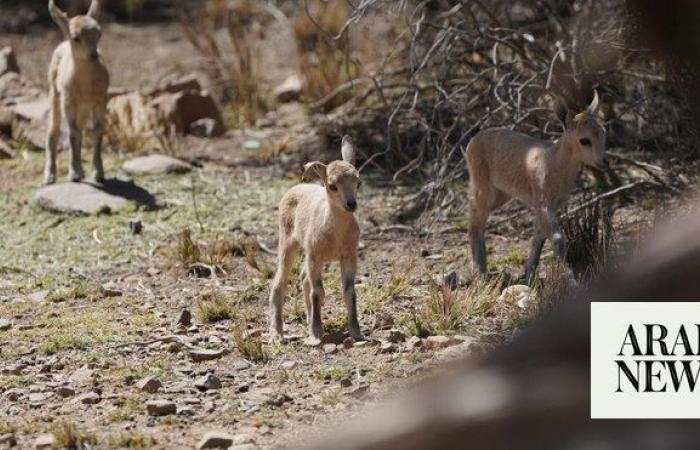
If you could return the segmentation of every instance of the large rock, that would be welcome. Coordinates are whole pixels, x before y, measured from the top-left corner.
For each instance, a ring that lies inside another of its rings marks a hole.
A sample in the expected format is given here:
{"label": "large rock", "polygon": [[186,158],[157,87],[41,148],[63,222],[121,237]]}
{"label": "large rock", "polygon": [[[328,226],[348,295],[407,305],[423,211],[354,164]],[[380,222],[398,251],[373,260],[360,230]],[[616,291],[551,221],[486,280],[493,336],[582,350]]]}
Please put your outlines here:
{"label": "large rock", "polygon": [[45,146],[48,129],[48,122],[50,111],[50,104],[48,99],[42,96],[33,100],[23,101],[14,105],[12,108],[13,113],[12,132],[11,134],[14,140],[20,140],[24,139],[34,147],[42,150]]}
{"label": "large rock", "polygon": [[19,73],[20,71],[16,58],[14,51],[11,46],[7,46],[0,49],[0,76],[10,72]]}
{"label": "large rock", "polygon": [[9,72],[0,76],[0,106],[12,106],[22,102],[33,101],[46,95],[28,80],[15,72]]}
{"label": "large rock", "polygon": [[122,165],[122,169],[127,173],[131,175],[147,175],[177,173],[185,173],[190,171],[193,167],[188,163],[183,161],[169,156],[156,154],[134,158],[127,161]]}
{"label": "large rock", "polygon": [[42,187],[34,194],[34,202],[45,209],[54,212],[84,215],[89,215],[101,213],[109,213],[122,208],[128,203],[126,198],[110,194],[88,183],[61,183]]}
{"label": "large rock", "polygon": [[224,133],[225,129],[220,111],[212,96],[205,92],[187,91],[186,92],[168,93],[163,94],[153,99],[150,103],[158,112],[159,116],[169,125],[173,127],[179,134],[184,134],[188,131],[189,125],[203,118],[210,118],[215,120],[215,126],[213,130],[213,135],[218,136]]}
{"label": "large rock", "polygon": [[149,98],[137,92],[128,92],[123,94],[113,96],[109,101],[107,107],[107,121],[113,129],[118,129],[124,136],[137,137],[144,137],[158,126],[157,112],[149,104]]}
{"label": "large rock", "polygon": [[156,88],[147,93],[148,96],[152,98],[167,93],[172,93],[187,92],[192,91],[199,92],[203,89],[195,75],[187,75],[182,77],[167,81]]}

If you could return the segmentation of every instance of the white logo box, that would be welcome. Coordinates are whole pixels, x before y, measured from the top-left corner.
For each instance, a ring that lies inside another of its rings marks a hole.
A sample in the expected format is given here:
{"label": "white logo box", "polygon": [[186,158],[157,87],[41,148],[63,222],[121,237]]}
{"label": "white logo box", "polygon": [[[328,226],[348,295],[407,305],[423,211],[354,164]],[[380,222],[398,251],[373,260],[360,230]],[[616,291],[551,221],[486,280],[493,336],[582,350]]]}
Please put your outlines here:
{"label": "white logo box", "polygon": [[[700,418],[700,376],[697,377],[697,384],[691,392],[686,373],[694,379],[700,372],[700,333],[700,303],[658,302],[591,302],[591,419],[635,419],[662,418],[669,419]],[[659,338],[662,330],[658,325],[666,327],[669,335],[663,340],[667,345],[668,352],[675,350],[676,355],[661,356],[661,347],[656,339],[652,344],[653,355],[647,355],[647,332],[650,328],[653,336]],[[631,324],[643,356],[633,355],[634,349],[628,331]],[[618,364],[618,360],[631,370],[632,378],[628,377]],[[683,337],[678,335],[682,326],[690,348],[684,344]],[[639,392],[634,385],[636,379],[639,383]],[[686,356],[686,350],[691,350],[694,354]],[[667,392],[659,392],[665,384]],[[676,384],[673,378],[673,367],[676,374]],[[644,392],[649,388],[654,392]],[[653,375],[648,378],[647,371]],[[623,356],[618,355],[623,349]]]}

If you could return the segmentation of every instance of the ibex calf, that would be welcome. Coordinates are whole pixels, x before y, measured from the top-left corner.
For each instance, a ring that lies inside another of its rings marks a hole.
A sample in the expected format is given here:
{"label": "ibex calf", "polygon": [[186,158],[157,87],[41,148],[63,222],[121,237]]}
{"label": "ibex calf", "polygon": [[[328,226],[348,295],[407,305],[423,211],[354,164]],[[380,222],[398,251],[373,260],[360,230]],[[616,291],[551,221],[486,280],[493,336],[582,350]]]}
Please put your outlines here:
{"label": "ibex calf", "polygon": [[599,168],[605,166],[605,130],[597,118],[599,99],[596,91],[593,100],[584,112],[574,116],[562,101],[555,102],[555,113],[564,126],[564,132],[558,141],[552,142],[538,139],[506,129],[487,129],[477,134],[469,143],[466,153],[466,161],[471,180],[470,207],[470,239],[474,269],[483,274],[487,272],[485,239],[484,235],[487,219],[490,213],[511,198],[518,198],[533,210],[535,221],[535,233],[525,271],[526,279],[531,280],[536,271],[544,242],[550,236],[557,255],[564,261],[566,249],[566,240],[558,222],[558,211],[567,200],[583,164]]}
{"label": "ibex calf", "polygon": [[93,138],[93,161],[96,182],[104,181],[104,173],[101,152],[105,122],[109,74],[98,50],[98,44],[101,37],[101,28],[98,21],[100,7],[99,0],[93,0],[87,14],[70,18],[54,4],[54,0],[49,0],[49,13],[61,30],[66,40],[59,45],[53,53],[48,72],[50,91],[51,111],[46,148],[46,161],[44,177],[44,184],[50,184],[56,182],[56,154],[61,132],[61,116],[66,119],[69,131],[70,153],[69,180],[78,181],[84,178],[81,160],[82,133],[88,126]]}
{"label": "ibex calf", "polygon": [[314,170],[320,177],[323,185],[300,184],[292,188],[284,195],[279,207],[279,230],[278,267],[272,284],[270,296],[270,320],[271,336],[273,340],[283,340],[283,318],[282,311],[289,272],[299,251],[303,251],[305,258],[303,269],[303,293],[306,306],[309,335],[306,344],[319,345],[323,336],[321,309],[325,295],[322,280],[322,271],[326,262],[340,261],[343,294],[347,311],[349,331],[352,337],[359,340],[363,339],[357,316],[356,305],[355,280],[357,265],[357,250],[360,233],[358,222],[353,214],[357,207],[356,195],[360,184],[359,174],[355,166],[355,152],[350,136],[345,136],[342,141],[342,161],[334,161],[327,165],[317,161],[306,164],[304,172]]}

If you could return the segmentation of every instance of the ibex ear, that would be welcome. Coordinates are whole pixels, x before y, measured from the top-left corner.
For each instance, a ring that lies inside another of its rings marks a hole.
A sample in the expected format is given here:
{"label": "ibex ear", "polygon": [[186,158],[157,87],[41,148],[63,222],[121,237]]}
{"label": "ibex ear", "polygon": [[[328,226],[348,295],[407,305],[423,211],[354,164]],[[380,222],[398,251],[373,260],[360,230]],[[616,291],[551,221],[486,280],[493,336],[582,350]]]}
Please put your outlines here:
{"label": "ibex ear", "polygon": [[341,152],[343,160],[344,161],[353,165],[354,167],[356,160],[356,154],[353,143],[352,139],[349,135],[345,135],[342,140],[341,147]]}
{"label": "ibex ear", "polygon": [[97,21],[99,19],[101,11],[101,7],[100,2],[99,0],[92,0],[90,7],[86,15],[92,18]]}
{"label": "ibex ear", "polygon": [[327,169],[326,165],[318,161],[314,161],[308,163],[304,165],[304,170],[302,175],[302,179],[305,179],[310,170],[314,170],[321,179],[323,184],[325,185],[327,180],[327,175],[326,173]]}
{"label": "ibex ear", "polygon": [[54,0],[49,0],[48,8],[51,16],[55,23],[58,25],[65,37],[69,37],[69,19],[66,13],[59,9],[55,4]]}
{"label": "ibex ear", "polygon": [[586,111],[590,116],[595,117],[596,117],[598,112],[599,106],[599,97],[597,91],[598,90],[594,90],[594,94],[592,102],[588,105]]}

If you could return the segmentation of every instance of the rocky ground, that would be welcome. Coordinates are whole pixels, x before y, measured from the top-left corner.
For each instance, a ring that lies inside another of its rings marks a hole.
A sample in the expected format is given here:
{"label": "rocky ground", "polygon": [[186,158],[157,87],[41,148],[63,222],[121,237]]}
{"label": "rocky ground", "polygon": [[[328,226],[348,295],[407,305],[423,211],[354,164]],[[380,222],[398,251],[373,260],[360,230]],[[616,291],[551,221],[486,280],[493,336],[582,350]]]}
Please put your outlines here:
{"label": "rocky ground", "polygon": [[[310,124],[304,108],[294,102],[279,109],[266,128],[227,132],[221,137],[175,139],[167,149],[179,162],[165,161],[168,170],[150,160],[132,161],[155,151],[145,147],[138,155],[110,148],[106,153],[106,170],[111,180],[97,192],[131,200],[93,208],[85,216],[46,211],[75,206],[77,197],[92,192],[89,184],[37,198],[44,156],[21,142],[12,144],[11,158],[0,161],[0,399],[0,447],[69,447],[77,442],[90,443],[93,448],[292,448],[361,410],[365,405],[423,377],[450,356],[488,351],[527,325],[537,313],[538,291],[520,287],[502,292],[520,273],[531,231],[529,218],[518,204],[509,204],[495,215],[488,233],[492,283],[470,282],[468,273],[466,180],[453,185],[454,196],[438,214],[416,223],[397,224],[392,217],[421,186],[394,186],[371,172],[365,174],[357,213],[362,229],[358,291],[360,319],[367,341],[354,342],[346,336],[337,267],[330,265],[325,280],[324,324],[328,334],[321,348],[303,346],[305,323],[303,302],[296,274],[292,277],[285,313],[289,344],[268,344],[266,328],[268,286],[275,266],[276,206],[284,191],[299,181],[298,163],[305,158],[281,144],[291,132]],[[613,219],[619,237],[635,236],[677,199],[657,186],[635,191]],[[168,28],[161,32],[140,28],[122,32],[123,44],[113,57],[133,58],[124,48],[147,35],[152,39],[158,67],[188,67],[172,61],[183,49],[168,46],[178,39]],[[20,66],[30,68],[28,78],[39,80],[47,37],[17,42]],[[691,169],[678,161],[654,162],[692,187]],[[648,171],[621,162],[615,167],[624,180],[654,180]],[[552,275],[551,252],[547,246],[542,271],[545,285]],[[121,73],[122,86],[132,89],[143,85]],[[60,178],[65,179],[66,154],[59,154]],[[151,73],[148,88],[155,86],[160,76]]]}

